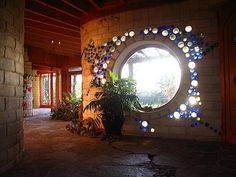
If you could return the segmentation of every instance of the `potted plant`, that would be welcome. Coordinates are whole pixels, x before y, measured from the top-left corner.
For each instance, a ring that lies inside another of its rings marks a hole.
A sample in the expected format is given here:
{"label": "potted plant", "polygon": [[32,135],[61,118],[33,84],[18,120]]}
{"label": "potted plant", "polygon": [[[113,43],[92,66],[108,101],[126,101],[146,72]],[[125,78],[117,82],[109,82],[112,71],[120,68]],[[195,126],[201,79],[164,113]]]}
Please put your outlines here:
{"label": "potted plant", "polygon": [[63,99],[62,100],[58,105],[58,106],[53,109],[52,114],[52,119],[60,120],[69,121],[73,119],[77,119],[78,117],[78,113],[80,105],[82,101],[79,97],[78,99],[74,93],[64,93]]}
{"label": "potted plant", "polygon": [[111,72],[109,72],[110,78],[111,76],[111,81],[108,81],[103,85],[102,90],[95,93],[95,97],[84,109],[84,111],[89,110],[99,111],[98,118],[99,116],[102,120],[103,125],[105,129],[106,136],[121,136],[121,132],[123,124],[125,119],[124,112],[127,111],[133,111],[140,107],[140,106],[137,95],[136,94],[136,84],[134,80],[129,78],[123,79],[118,78],[118,76],[117,76]]}

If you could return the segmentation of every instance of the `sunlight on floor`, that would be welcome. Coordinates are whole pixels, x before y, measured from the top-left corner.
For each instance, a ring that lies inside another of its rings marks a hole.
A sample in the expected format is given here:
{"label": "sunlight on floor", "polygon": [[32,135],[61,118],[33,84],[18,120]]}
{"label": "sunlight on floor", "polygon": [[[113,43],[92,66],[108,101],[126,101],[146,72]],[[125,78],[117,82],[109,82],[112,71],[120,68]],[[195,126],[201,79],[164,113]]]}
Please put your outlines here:
{"label": "sunlight on floor", "polygon": [[51,109],[49,108],[37,108],[33,109],[33,116],[41,115],[50,114],[51,113]]}

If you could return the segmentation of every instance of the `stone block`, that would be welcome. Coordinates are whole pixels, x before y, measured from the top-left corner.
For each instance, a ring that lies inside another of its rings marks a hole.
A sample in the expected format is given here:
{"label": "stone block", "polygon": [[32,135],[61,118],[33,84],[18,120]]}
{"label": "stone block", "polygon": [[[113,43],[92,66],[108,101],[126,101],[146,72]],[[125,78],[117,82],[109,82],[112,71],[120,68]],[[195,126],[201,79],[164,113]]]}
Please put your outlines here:
{"label": "stone block", "polygon": [[16,62],[15,64],[16,70],[17,73],[24,74],[24,65],[20,63]]}
{"label": "stone block", "polygon": [[6,47],[5,52],[5,58],[11,59],[17,61],[19,57],[19,53],[17,52],[13,49],[9,47]]}
{"label": "stone block", "polygon": [[5,104],[5,98],[4,97],[0,97],[0,111],[4,111],[5,110],[5,106],[6,102]]}
{"label": "stone block", "polygon": [[15,71],[15,64],[13,60],[5,59],[7,58],[0,57],[0,69],[5,70],[11,71]]}
{"label": "stone block", "polygon": [[19,85],[19,74],[13,72],[5,71],[5,83],[11,85],[17,85],[15,86]]}
{"label": "stone block", "polygon": [[19,75],[19,86],[23,86],[23,76],[21,75]]}
{"label": "stone block", "polygon": [[16,44],[15,45],[15,40],[12,36],[6,35],[5,40],[5,44],[6,46],[11,48],[14,49]]}
{"label": "stone block", "polygon": [[24,53],[24,48],[23,43],[19,42],[21,41],[16,40],[16,42],[15,49],[20,53]]}
{"label": "stone block", "polygon": [[18,62],[22,64],[24,64],[24,58],[23,53],[20,53],[19,55]]}
{"label": "stone block", "polygon": [[[5,47],[4,46],[0,46],[0,57],[3,57],[5,53]],[[0,33],[0,35],[1,35],[1,34]]]}
{"label": "stone block", "polygon": [[4,124],[2,125],[0,125],[0,138],[2,138],[6,136],[6,125]]}
{"label": "stone block", "polygon": [[7,98],[6,99],[6,110],[15,110],[19,108],[20,107],[19,103],[20,105],[19,100],[21,99],[13,97],[9,97]]}
{"label": "stone block", "polygon": [[0,85],[0,96],[14,96],[15,94],[15,90],[14,86],[6,85]]}
{"label": "stone block", "polygon": [[7,10],[1,10],[0,13],[1,18],[9,24],[13,25],[13,14]]}
{"label": "stone block", "polygon": [[176,135],[174,134],[180,135],[178,134],[185,135],[186,133],[186,131],[184,127],[170,127],[169,129],[169,133],[172,134],[173,134]]}
{"label": "stone block", "polygon": [[19,141],[23,139],[24,134],[23,129],[21,132],[20,130],[17,134],[17,141]]}
{"label": "stone block", "polygon": [[0,166],[2,166],[6,164],[7,162],[7,152],[5,151],[0,151]]}
{"label": "stone block", "polygon": [[21,109],[23,106],[23,97],[20,97],[19,100],[19,107],[17,107]]}
{"label": "stone block", "polygon": [[8,114],[6,121],[8,122],[6,123],[11,123],[16,121],[17,120],[16,111],[12,110],[14,111],[11,110],[7,112],[7,116]]}
{"label": "stone block", "polygon": [[18,38],[19,37],[19,33],[16,28],[12,25],[8,23],[7,22],[6,33],[10,35],[11,35],[16,38]]}
{"label": "stone block", "polygon": [[0,111],[0,124],[5,124],[6,122],[7,112]]}
{"label": "stone block", "polygon": [[161,127],[157,127],[155,131],[156,133],[161,135],[165,135],[169,134],[169,127],[167,126],[159,126]]}
{"label": "stone block", "polygon": [[0,83],[1,85],[4,81],[4,71],[2,70],[0,70]]}
{"label": "stone block", "polygon": [[16,96],[21,97],[23,97],[23,87],[21,86],[17,86],[16,88],[15,86],[16,92]]}
{"label": "stone block", "polygon": [[16,113],[17,119],[17,120],[21,120],[23,117],[23,109],[18,109]]}
{"label": "stone block", "polygon": [[18,153],[19,153],[19,147],[20,147],[18,143],[16,145],[8,149],[8,161],[13,161]]}
{"label": "stone block", "polygon": [[[7,136],[3,138],[0,138],[0,149],[6,149],[10,147],[15,145],[16,144],[16,140],[17,140],[15,133],[14,135],[9,135],[7,132]],[[8,129],[7,127],[7,131],[8,133]]]}
{"label": "stone block", "polygon": [[13,135],[17,136],[16,135],[20,128],[20,123],[18,122],[11,122],[13,123],[8,123],[7,126],[7,136]]}
{"label": "stone block", "polygon": [[186,133],[190,135],[192,135],[196,137],[197,136],[201,136],[199,137],[203,136],[201,137],[207,136],[211,136],[213,137],[218,135],[216,134],[208,128],[207,128],[204,126],[198,126],[200,127],[195,127],[193,128],[189,127],[186,129]]}

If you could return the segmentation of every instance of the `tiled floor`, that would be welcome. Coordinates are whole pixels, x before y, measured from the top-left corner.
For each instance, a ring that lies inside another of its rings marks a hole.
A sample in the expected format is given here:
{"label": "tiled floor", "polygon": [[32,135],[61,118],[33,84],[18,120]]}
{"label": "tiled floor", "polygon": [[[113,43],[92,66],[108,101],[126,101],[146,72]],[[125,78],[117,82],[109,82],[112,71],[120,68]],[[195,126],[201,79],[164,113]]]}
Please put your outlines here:
{"label": "tiled floor", "polygon": [[182,141],[181,140],[155,139],[124,137],[120,140],[110,144],[106,141],[102,141],[98,138],[83,137],[78,135],[72,134],[65,129],[67,122],[55,121],[49,120],[47,116],[40,116],[42,117],[25,118],[25,151],[23,160],[13,169],[2,175],[2,177],[236,177],[236,145],[232,145],[210,142]]}

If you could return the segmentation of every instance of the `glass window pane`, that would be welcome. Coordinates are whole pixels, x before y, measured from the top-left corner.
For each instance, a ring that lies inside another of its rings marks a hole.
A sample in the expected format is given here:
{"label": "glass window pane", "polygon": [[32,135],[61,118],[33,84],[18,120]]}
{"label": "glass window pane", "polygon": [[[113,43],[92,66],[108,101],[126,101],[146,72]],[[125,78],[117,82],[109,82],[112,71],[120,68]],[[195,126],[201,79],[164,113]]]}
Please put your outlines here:
{"label": "glass window pane", "polygon": [[154,109],[162,106],[166,104],[174,97],[178,90],[180,85],[181,77],[181,70],[177,59],[172,55],[171,55],[169,51],[162,48],[154,47],[148,47],[138,50],[131,55],[123,66],[121,70],[121,78],[131,77],[136,80],[137,84],[137,93],[141,103],[142,107],[151,107]]}
{"label": "glass window pane", "polygon": [[49,83],[50,85],[49,81],[50,83],[49,78],[49,74],[43,74],[41,75],[42,81],[41,79],[42,87],[41,85],[42,93],[42,104],[44,105],[48,105],[49,103]]}
{"label": "glass window pane", "polygon": [[71,75],[71,92],[75,94],[77,98],[81,98],[82,94],[82,75],[80,74],[74,74],[76,75]]}
{"label": "glass window pane", "polygon": [[57,84],[56,73],[53,73],[53,105],[57,105],[57,89],[56,88]]}

